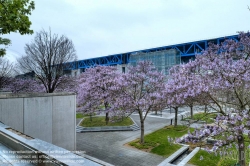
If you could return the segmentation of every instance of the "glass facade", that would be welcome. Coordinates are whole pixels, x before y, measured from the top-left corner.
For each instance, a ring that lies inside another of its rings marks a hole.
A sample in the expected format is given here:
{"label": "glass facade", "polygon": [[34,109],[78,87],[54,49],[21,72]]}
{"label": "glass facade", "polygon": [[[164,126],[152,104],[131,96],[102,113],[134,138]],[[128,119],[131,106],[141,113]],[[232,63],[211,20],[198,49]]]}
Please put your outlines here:
{"label": "glass facade", "polygon": [[175,65],[178,64],[180,64],[181,61],[181,57],[179,52],[174,49],[170,49],[168,50],[158,51],[145,53],[141,52],[137,52],[130,55],[129,63],[132,65],[134,65],[139,61],[143,61],[147,60],[153,62],[157,70],[162,71],[167,75],[170,68]]}

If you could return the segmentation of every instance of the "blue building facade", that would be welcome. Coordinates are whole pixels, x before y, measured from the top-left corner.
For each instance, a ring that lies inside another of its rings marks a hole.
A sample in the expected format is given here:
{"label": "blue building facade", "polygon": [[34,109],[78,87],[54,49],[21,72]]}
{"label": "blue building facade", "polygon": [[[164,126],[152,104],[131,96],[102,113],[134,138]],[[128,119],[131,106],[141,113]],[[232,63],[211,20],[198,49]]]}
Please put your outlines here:
{"label": "blue building facade", "polygon": [[203,50],[207,49],[209,43],[219,44],[220,43],[227,39],[230,39],[238,41],[238,35],[232,35],[228,36],[204,40],[196,41],[191,42],[160,47],[123,53],[94,58],[65,63],[65,67],[64,70],[69,72],[74,71],[83,71],[88,68],[98,65],[115,65],[120,66],[122,71],[125,71],[126,64],[133,64],[141,60],[150,60],[153,62],[157,69],[162,70],[167,74],[168,73],[168,69],[177,64],[184,63],[188,62],[190,59],[194,59],[196,55],[200,54]]}

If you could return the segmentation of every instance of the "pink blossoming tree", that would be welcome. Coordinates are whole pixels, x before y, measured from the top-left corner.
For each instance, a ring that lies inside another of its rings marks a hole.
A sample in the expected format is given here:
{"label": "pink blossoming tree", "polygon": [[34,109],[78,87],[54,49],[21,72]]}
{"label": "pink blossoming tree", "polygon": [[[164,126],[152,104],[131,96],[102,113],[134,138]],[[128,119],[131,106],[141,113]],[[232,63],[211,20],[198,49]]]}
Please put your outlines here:
{"label": "pink blossoming tree", "polygon": [[[8,85],[7,83],[4,87],[4,89],[11,91],[13,93],[37,93],[35,92],[42,93],[46,93],[46,90],[43,84],[38,80],[30,78],[15,78],[11,77],[13,78],[8,78]],[[55,92],[73,92],[77,93],[77,82],[75,77],[66,76],[62,76],[62,79],[60,79],[57,81],[61,83],[59,85],[56,89]]]}
{"label": "pink blossoming tree", "polygon": [[114,107],[120,110],[124,111],[129,114],[135,112],[139,114],[140,120],[141,133],[140,142],[142,145],[144,142],[144,123],[148,113],[152,112],[156,110],[161,110],[166,107],[165,96],[166,98],[165,87],[165,83],[166,79],[164,74],[156,70],[151,62],[147,61],[138,62],[136,66],[130,66],[127,73],[123,74],[121,79],[118,80],[118,87],[119,91],[117,99],[116,97],[116,102],[114,102]]}
{"label": "pink blossoming tree", "polygon": [[182,93],[180,101],[191,96],[198,96],[201,94],[206,94],[207,101],[209,101],[209,106],[215,110],[218,114],[215,125],[213,126],[205,126],[205,128],[199,131],[197,130],[192,134],[190,133],[185,139],[185,141],[190,142],[190,141],[197,142],[205,138],[210,136],[214,137],[218,135],[222,135],[217,142],[212,150],[215,150],[219,147],[226,146],[230,146],[235,142],[238,152],[238,161],[240,165],[245,166],[246,164],[246,160],[244,155],[246,151],[245,143],[246,139],[250,139],[250,120],[249,116],[250,106],[250,56],[250,37],[249,33],[240,33],[238,42],[232,39],[230,40],[226,40],[222,43],[220,45],[210,44],[207,50],[206,50],[193,61],[183,66],[189,78],[183,81],[183,86],[188,88]]}
{"label": "pink blossoming tree", "polygon": [[5,86],[5,88],[13,93],[28,93],[41,92],[45,92],[45,91],[44,87],[35,80],[29,78],[29,79],[14,78],[10,78],[9,84]]}
{"label": "pink blossoming tree", "polygon": [[106,116],[106,124],[108,124],[109,120],[109,115],[113,110],[113,108],[110,102],[115,100],[112,91],[112,87],[114,86],[118,76],[118,72],[116,67],[108,66],[98,66],[96,67],[90,68],[80,75],[78,82],[79,86],[78,87],[78,93],[77,97],[78,105],[79,109],[77,110],[80,111],[90,113],[96,113],[105,112]]}

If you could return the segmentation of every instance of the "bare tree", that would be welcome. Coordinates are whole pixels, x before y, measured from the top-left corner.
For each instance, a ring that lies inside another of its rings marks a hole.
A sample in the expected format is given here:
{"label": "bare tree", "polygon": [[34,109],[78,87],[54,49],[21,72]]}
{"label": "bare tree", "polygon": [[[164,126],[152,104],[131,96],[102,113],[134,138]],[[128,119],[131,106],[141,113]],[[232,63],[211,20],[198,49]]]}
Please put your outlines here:
{"label": "bare tree", "polygon": [[4,88],[9,82],[10,81],[10,77],[12,77],[13,71],[13,64],[8,61],[8,60],[4,58],[0,58],[0,89]]}
{"label": "bare tree", "polygon": [[62,84],[67,84],[66,82],[71,80],[67,79],[63,79],[63,68],[64,64],[71,61],[75,61],[77,57],[75,49],[72,41],[65,36],[64,35],[60,36],[56,34],[51,35],[51,30],[47,31],[43,30],[35,34],[35,38],[30,44],[26,44],[25,51],[26,55],[17,60],[18,62],[18,66],[22,72],[34,72],[37,79],[41,81],[45,88],[47,93],[53,93],[57,88],[62,86]]}

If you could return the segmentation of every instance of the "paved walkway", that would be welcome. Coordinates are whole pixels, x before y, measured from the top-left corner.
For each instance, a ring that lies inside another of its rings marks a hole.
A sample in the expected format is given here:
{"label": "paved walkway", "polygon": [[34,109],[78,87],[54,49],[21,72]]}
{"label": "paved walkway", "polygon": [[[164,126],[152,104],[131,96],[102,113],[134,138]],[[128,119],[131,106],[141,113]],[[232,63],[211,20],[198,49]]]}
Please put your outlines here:
{"label": "paved walkway", "polygon": [[[140,130],[137,131],[113,132],[97,132],[81,133],[77,133],[77,150],[85,151],[87,155],[92,156],[99,159],[114,165],[119,166],[156,166],[166,158],[160,156],[134,149],[122,145],[128,142],[132,141],[140,136]],[[168,119],[162,119],[147,117],[145,123],[145,134],[152,132],[165,126],[170,123]],[[132,119],[133,118],[139,126],[139,119],[138,115],[132,115]]]}
{"label": "paved walkway", "polygon": [[[91,156],[117,166],[155,166],[162,162],[165,158],[160,156],[145,152],[122,145],[136,139],[140,137],[140,130],[137,131],[102,132],[77,133],[77,150],[85,151],[87,155]],[[168,111],[164,111],[161,118],[161,116],[148,115],[145,122],[145,135],[170,124],[170,120],[174,113],[169,113]],[[131,116],[140,127],[139,116],[135,114],[131,115]]]}

